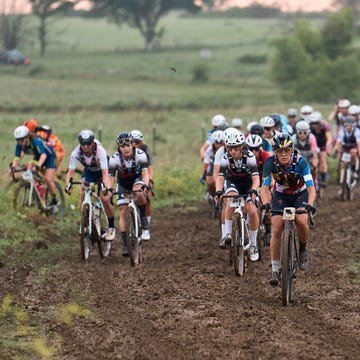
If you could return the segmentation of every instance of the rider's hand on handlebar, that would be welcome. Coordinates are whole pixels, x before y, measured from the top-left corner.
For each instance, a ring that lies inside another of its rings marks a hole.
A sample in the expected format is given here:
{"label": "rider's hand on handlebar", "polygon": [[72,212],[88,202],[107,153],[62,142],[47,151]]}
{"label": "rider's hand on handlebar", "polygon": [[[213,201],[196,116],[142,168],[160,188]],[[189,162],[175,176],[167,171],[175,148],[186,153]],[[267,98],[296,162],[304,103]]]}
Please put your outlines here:
{"label": "rider's hand on handlebar", "polygon": [[308,203],[305,207],[305,209],[308,213],[315,214],[316,210],[316,208],[309,204]]}
{"label": "rider's hand on handlebar", "polygon": [[271,209],[271,205],[268,203],[264,204],[263,204],[261,208],[261,210],[265,210],[265,212],[269,212]]}
{"label": "rider's hand on handlebar", "polygon": [[213,198],[216,203],[218,202],[221,197],[223,193],[223,191],[216,191]]}

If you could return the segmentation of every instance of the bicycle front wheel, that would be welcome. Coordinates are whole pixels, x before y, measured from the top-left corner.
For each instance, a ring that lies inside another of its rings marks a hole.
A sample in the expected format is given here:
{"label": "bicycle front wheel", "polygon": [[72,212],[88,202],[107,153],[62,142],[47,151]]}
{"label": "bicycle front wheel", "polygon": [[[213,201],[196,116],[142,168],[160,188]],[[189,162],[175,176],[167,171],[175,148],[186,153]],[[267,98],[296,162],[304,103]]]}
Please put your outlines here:
{"label": "bicycle front wheel", "polygon": [[231,251],[233,258],[232,262],[234,267],[235,275],[239,276],[243,276],[245,273],[245,250],[241,240],[242,239],[241,220],[240,214],[234,213],[233,217],[232,238],[232,243],[231,247],[232,247]]}
{"label": "bicycle front wheel", "polygon": [[129,253],[129,257],[131,265],[134,266],[138,265],[140,261],[140,254],[141,250],[139,241],[140,241],[138,234],[136,233],[136,229],[137,215],[132,207],[128,207],[126,214],[126,235],[127,245]]}
{"label": "bicycle front wheel", "polygon": [[292,291],[292,285],[294,273],[294,253],[295,249],[294,248],[294,243],[293,234],[289,229],[285,229],[283,233],[282,246],[282,259],[281,263],[282,267],[281,272],[282,294],[282,300],[283,306],[289,305],[291,301]]}
{"label": "bicycle front wheel", "polygon": [[15,188],[14,193],[13,204],[14,208],[17,212],[22,214],[26,212],[31,208],[36,208],[40,207],[39,200],[36,195],[34,190],[31,195],[30,186],[30,184],[25,182],[21,182],[19,186]]}
{"label": "bicycle front wheel", "polygon": [[80,241],[81,256],[85,260],[89,259],[91,244],[91,231],[90,226],[91,226],[89,217],[90,211],[89,204],[84,204],[81,215]]}

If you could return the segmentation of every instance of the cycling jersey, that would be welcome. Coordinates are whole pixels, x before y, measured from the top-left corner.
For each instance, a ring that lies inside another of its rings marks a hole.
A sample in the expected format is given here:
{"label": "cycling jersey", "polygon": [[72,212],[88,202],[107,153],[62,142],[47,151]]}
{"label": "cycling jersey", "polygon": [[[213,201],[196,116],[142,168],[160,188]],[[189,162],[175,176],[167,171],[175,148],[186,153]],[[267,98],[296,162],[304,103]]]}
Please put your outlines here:
{"label": "cycling jersey", "polygon": [[268,158],[265,163],[263,177],[263,184],[269,187],[271,183],[272,174],[275,181],[275,191],[278,192],[288,194],[292,194],[299,193],[307,188],[305,187],[314,186],[313,178],[312,177],[309,164],[305,158],[294,151],[289,165],[285,168],[279,164],[276,156],[274,155]]}
{"label": "cycling jersey", "polygon": [[338,135],[337,140],[338,141],[342,144],[343,148],[344,151],[348,151],[353,148],[357,147],[357,145],[360,141],[360,129],[354,127],[350,133],[349,133],[344,129],[346,128],[341,128]]}
{"label": "cycling jersey", "polygon": [[48,168],[56,168],[56,155],[52,147],[47,145],[42,139],[38,137],[33,138],[28,140],[26,144],[22,146],[18,143],[16,144],[15,153],[15,159],[20,159],[22,153],[30,155],[33,154],[34,161],[38,161],[41,155],[44,154],[46,155],[46,159],[44,163],[43,162],[43,167]]}
{"label": "cycling jersey", "polygon": [[318,152],[317,141],[316,143],[316,138],[311,132],[304,141],[301,141],[297,135],[293,135],[294,146],[302,156],[304,156],[307,160],[311,159],[314,154]]}
{"label": "cycling jersey", "polygon": [[326,133],[330,131],[330,127],[328,123],[324,121],[321,121],[319,131],[315,131],[314,127],[312,125],[311,130],[312,133],[316,138],[317,145],[321,152],[322,151],[326,151],[326,144],[327,142]]}

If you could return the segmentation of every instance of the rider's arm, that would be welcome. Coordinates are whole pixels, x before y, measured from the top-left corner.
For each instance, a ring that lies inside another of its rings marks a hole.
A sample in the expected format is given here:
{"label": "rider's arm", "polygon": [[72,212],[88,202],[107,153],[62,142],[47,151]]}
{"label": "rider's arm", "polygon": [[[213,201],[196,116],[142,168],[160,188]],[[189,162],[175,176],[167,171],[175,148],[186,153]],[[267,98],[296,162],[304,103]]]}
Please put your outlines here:
{"label": "rider's arm", "polygon": [[75,173],[75,169],[69,168],[67,174],[66,173],[66,178],[65,183],[68,184],[69,184],[71,178],[73,178]]}
{"label": "rider's arm", "polygon": [[261,187],[260,193],[261,199],[263,204],[270,204],[272,199],[270,188],[271,182],[272,182],[272,178],[271,174],[272,174],[271,170],[273,162],[273,157],[269,157],[265,162],[263,170],[263,183]]}
{"label": "rider's arm", "polygon": [[314,206],[315,201],[316,197],[316,191],[314,186],[309,186],[308,188],[307,186],[308,196],[308,204],[312,206]]}
{"label": "rider's arm", "polygon": [[272,199],[271,192],[269,186],[264,185],[261,187],[260,194],[262,204],[270,204]]}

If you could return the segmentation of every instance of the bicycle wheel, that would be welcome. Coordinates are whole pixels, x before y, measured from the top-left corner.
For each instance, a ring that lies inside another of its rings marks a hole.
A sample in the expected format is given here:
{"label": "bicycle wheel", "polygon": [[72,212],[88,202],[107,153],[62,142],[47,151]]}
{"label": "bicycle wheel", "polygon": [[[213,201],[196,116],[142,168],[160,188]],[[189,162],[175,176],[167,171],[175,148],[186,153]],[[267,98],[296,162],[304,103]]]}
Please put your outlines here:
{"label": "bicycle wheel", "polygon": [[241,228],[241,219],[240,214],[234,213],[233,217],[232,234],[232,245],[231,243],[233,260],[232,261],[234,267],[235,275],[239,276],[243,276],[245,272],[245,250],[241,242],[242,233]]}
{"label": "bicycle wheel", "polygon": [[27,212],[30,208],[36,208],[40,207],[39,200],[37,196],[35,191],[33,191],[31,199],[30,196],[30,184],[26,182],[22,182],[19,186],[14,189],[14,193],[13,204],[15,210],[19,213],[23,213]]}
{"label": "bicycle wheel", "polygon": [[289,229],[285,229],[283,233],[282,246],[282,257],[281,264],[282,266],[281,271],[282,293],[282,301],[284,307],[291,302],[292,283],[293,279],[294,271],[294,243],[293,234]]}
{"label": "bicycle wheel", "polygon": [[127,245],[129,253],[130,262],[132,266],[138,265],[140,261],[140,249],[139,238],[136,233],[136,227],[137,215],[132,207],[128,207],[126,214],[126,233]]}
{"label": "bicycle wheel", "polygon": [[102,209],[94,209],[99,212],[97,213],[96,218],[94,215],[94,225],[93,227],[97,236],[96,235],[96,240],[98,247],[99,254],[101,258],[107,257],[110,253],[112,245],[112,241],[106,241],[103,237],[103,229],[108,228],[108,222],[106,217],[101,210]]}
{"label": "bicycle wheel", "polygon": [[81,255],[84,260],[87,260],[89,257],[92,239],[91,238],[91,233],[89,217],[90,210],[88,204],[84,204],[82,209],[81,216],[80,240]]}
{"label": "bicycle wheel", "polygon": [[56,206],[52,206],[50,205],[52,201],[52,197],[47,187],[45,197],[45,202],[47,205],[47,211],[48,215],[52,215],[56,216],[60,218],[63,218],[65,214],[65,199],[63,191],[61,186],[58,182],[54,182],[56,189],[56,196],[58,204]]}

